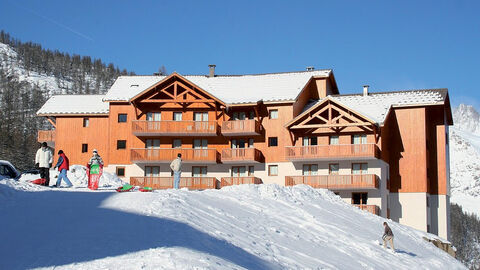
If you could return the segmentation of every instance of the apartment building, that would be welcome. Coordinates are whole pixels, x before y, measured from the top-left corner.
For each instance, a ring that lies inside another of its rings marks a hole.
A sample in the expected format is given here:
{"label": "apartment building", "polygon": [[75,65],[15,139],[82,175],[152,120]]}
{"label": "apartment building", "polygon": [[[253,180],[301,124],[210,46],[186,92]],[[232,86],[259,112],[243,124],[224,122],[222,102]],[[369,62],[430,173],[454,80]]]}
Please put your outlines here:
{"label": "apartment building", "polygon": [[67,153],[72,164],[84,164],[90,159],[92,149],[97,149],[105,162],[105,171],[114,173],[133,184],[151,186],[155,188],[171,188],[173,179],[169,164],[180,152],[184,163],[181,185],[193,189],[218,188],[228,185],[245,183],[290,185],[303,184],[332,190],[346,201],[373,213],[448,239],[449,223],[449,189],[448,126],[453,124],[447,89],[433,89],[387,92],[371,92],[366,85],[359,94],[340,95],[332,70],[313,70],[279,73],[244,75],[217,75],[211,65],[209,75],[181,75],[175,72],[167,76],[120,76],[105,95],[53,95],[36,114],[41,117],[46,117],[52,125],[52,129],[39,131],[38,141],[48,141],[50,145]]}

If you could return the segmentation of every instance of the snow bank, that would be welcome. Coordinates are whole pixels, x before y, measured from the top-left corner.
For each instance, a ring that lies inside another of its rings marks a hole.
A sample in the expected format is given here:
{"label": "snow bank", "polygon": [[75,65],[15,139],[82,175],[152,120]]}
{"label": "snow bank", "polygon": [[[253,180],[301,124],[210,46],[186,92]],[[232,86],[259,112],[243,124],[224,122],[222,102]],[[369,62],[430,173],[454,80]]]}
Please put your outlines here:
{"label": "snow bank", "polygon": [[[9,243],[8,247],[0,244],[0,269],[50,268],[61,269],[410,269],[465,269],[463,265],[447,254],[421,238],[425,234],[408,227],[389,221],[395,236],[396,254],[384,249],[380,244],[384,219],[346,204],[331,192],[302,185],[291,187],[283,187],[276,185],[246,185],[226,187],[220,190],[190,191],[186,189],[156,191],[149,193],[136,192],[118,193],[105,190],[101,192],[85,192],[79,189],[54,189],[49,192],[24,192],[12,189],[9,184],[0,181],[0,191],[9,190],[9,197],[0,197],[0,213],[2,220],[9,220],[0,232],[1,243]],[[22,250],[21,259],[17,250]]]}

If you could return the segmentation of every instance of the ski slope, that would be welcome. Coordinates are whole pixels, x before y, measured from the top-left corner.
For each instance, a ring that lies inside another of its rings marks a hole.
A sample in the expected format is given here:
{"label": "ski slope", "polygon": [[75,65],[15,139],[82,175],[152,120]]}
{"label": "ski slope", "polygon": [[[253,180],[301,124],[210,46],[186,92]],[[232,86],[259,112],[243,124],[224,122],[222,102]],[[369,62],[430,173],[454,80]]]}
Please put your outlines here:
{"label": "ski slope", "polygon": [[185,189],[156,191],[151,193],[134,192],[118,193],[105,186],[96,192],[85,188],[82,182],[71,179],[77,188],[51,188],[33,185],[25,181],[0,180],[0,217],[2,225],[0,232],[0,269],[242,269],[464,269],[463,265],[446,253],[421,238],[425,233],[388,221],[395,235],[396,253],[383,249],[379,242],[383,233],[382,218],[352,207],[327,190],[316,189],[303,185],[284,187],[276,185],[246,185],[227,187],[220,190],[190,191]]}

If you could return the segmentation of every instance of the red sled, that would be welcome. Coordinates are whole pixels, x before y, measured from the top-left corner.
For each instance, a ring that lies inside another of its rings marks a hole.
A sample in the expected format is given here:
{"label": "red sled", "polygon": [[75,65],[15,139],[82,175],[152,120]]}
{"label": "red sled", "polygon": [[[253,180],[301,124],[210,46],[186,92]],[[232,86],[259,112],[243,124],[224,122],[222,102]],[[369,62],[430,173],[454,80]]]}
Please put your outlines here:
{"label": "red sled", "polygon": [[[88,188],[92,190],[96,190],[98,189],[99,181],[103,173],[103,166],[94,167],[96,166],[94,165],[93,165],[89,167],[87,165],[87,172],[88,184]],[[91,170],[95,170],[96,173],[91,172],[90,174]]]}
{"label": "red sled", "polygon": [[46,183],[46,179],[44,178],[40,178],[30,181],[31,183],[39,185],[44,185]]}
{"label": "red sled", "polygon": [[119,187],[115,190],[118,192],[127,192],[131,191],[136,187],[129,185],[126,185]]}

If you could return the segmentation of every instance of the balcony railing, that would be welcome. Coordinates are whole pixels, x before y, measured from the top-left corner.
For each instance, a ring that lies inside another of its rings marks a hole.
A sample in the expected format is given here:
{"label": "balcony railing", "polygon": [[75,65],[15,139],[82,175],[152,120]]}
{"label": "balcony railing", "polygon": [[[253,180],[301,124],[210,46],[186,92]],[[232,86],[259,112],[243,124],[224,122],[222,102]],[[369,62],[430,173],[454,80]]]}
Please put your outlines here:
{"label": "balcony railing", "polygon": [[375,205],[362,205],[352,204],[355,206],[363,210],[365,210],[373,214],[378,215],[380,214],[380,210],[379,206]]}
{"label": "balcony railing", "polygon": [[255,120],[234,120],[232,121],[226,121],[222,122],[221,131],[224,136],[232,136],[247,135],[245,136],[252,135],[260,135],[261,131],[261,123]]}
{"label": "balcony railing", "polygon": [[134,135],[139,136],[217,136],[217,121],[144,121],[136,120],[132,122],[132,131]]}
{"label": "balcony railing", "polygon": [[362,174],[358,175],[324,175],[302,176],[285,176],[285,186],[291,186],[299,184],[305,184],[313,187],[314,188],[323,188],[335,190],[344,189],[379,189],[379,177],[374,174]]}
{"label": "balcony railing", "polygon": [[225,177],[221,178],[221,187],[234,185],[249,184],[263,184],[263,182],[260,178],[251,176],[247,176],[243,177]]}
{"label": "balcony railing", "polygon": [[55,142],[56,131],[54,130],[38,130],[38,133],[37,138],[38,142]]}
{"label": "balcony railing", "polygon": [[286,147],[285,156],[286,160],[295,161],[319,160],[326,159],[340,159],[363,158],[367,159],[380,157],[380,151],[377,145],[373,144],[348,144],[346,145],[325,145],[303,146],[294,146]]}
{"label": "balcony railing", "polygon": [[[173,177],[130,177],[130,184],[132,185],[146,187],[144,186],[150,187],[154,189],[164,189],[173,188]],[[213,189],[218,188],[218,180],[213,177],[181,177],[179,187],[183,188],[185,187],[189,189]]]}
{"label": "balcony railing", "polygon": [[218,159],[218,154],[216,149],[196,149],[174,148],[157,148],[147,149],[143,148],[141,149],[131,149],[131,161],[134,163],[140,163],[161,162],[166,163],[170,162],[177,157],[178,153],[182,153],[182,161],[186,163],[217,163]]}
{"label": "balcony railing", "polygon": [[262,157],[260,150],[259,150],[255,148],[236,148],[234,149],[223,149],[221,159],[223,163],[254,163],[261,162],[261,155]]}

